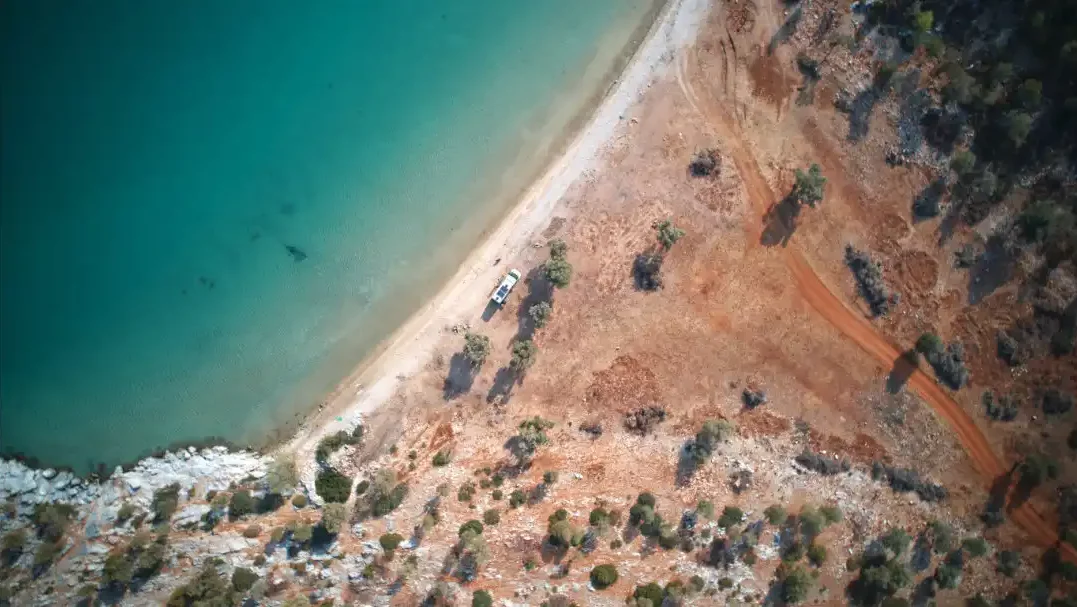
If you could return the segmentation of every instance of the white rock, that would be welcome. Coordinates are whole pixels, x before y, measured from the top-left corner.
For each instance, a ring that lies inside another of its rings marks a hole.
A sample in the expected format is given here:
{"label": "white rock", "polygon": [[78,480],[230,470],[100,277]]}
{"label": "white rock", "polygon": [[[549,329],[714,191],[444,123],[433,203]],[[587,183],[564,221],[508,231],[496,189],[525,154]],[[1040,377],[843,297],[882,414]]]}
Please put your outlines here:
{"label": "white rock", "polygon": [[51,479],[56,476],[57,472],[55,469],[53,469],[49,468],[42,472],[42,476],[47,479]]}
{"label": "white rock", "polygon": [[172,522],[175,527],[181,527],[198,523],[206,513],[212,509],[209,505],[199,504],[193,504],[185,507],[178,512],[173,518]]}

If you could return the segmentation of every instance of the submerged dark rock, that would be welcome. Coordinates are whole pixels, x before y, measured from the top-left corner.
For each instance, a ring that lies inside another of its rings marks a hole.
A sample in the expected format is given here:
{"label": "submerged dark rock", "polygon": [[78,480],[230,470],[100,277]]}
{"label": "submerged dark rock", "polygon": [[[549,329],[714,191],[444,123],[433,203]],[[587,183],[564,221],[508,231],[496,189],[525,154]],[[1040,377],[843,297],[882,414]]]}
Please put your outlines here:
{"label": "submerged dark rock", "polygon": [[293,258],[297,262],[302,262],[307,258],[307,254],[301,249],[292,245],[285,245],[286,250]]}

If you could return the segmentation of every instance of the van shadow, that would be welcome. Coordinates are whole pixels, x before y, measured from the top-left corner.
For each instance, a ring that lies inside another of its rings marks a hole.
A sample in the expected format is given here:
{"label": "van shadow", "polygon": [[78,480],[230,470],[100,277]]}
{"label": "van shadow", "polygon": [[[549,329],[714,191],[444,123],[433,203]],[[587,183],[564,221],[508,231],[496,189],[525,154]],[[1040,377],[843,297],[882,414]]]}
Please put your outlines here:
{"label": "van shadow", "polygon": [[481,316],[482,322],[489,322],[501,307],[500,305],[491,300],[487,300],[486,306]]}

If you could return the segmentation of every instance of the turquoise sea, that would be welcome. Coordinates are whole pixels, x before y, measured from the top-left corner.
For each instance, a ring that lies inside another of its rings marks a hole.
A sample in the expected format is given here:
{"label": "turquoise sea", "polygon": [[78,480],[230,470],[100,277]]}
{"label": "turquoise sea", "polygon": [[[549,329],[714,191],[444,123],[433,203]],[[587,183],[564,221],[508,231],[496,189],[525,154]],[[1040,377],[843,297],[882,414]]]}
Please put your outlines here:
{"label": "turquoise sea", "polygon": [[82,470],[134,460],[158,447],[216,436],[242,444],[259,441],[321,400],[354,366],[440,286],[556,149],[567,128],[605,87],[618,56],[652,12],[652,0],[314,0],[7,0],[0,10],[0,450]]}

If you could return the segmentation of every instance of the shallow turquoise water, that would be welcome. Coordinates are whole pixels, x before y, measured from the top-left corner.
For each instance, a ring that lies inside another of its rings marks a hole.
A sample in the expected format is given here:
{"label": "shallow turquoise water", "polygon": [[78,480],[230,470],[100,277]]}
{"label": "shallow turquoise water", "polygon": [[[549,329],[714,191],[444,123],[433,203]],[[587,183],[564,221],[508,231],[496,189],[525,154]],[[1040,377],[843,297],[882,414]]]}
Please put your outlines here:
{"label": "shallow turquoise water", "polygon": [[14,0],[0,4],[0,121],[0,448],[85,471],[100,461],[113,466],[170,443],[220,436],[239,442],[255,440],[321,399],[354,365],[438,287],[504,206],[488,194],[504,191],[516,176],[498,174],[500,159],[514,158],[514,170],[537,170],[540,155],[518,149],[522,134],[565,126],[548,111],[552,104],[593,94],[581,75],[613,31],[632,30],[651,3],[647,0],[441,1],[249,0]]}

